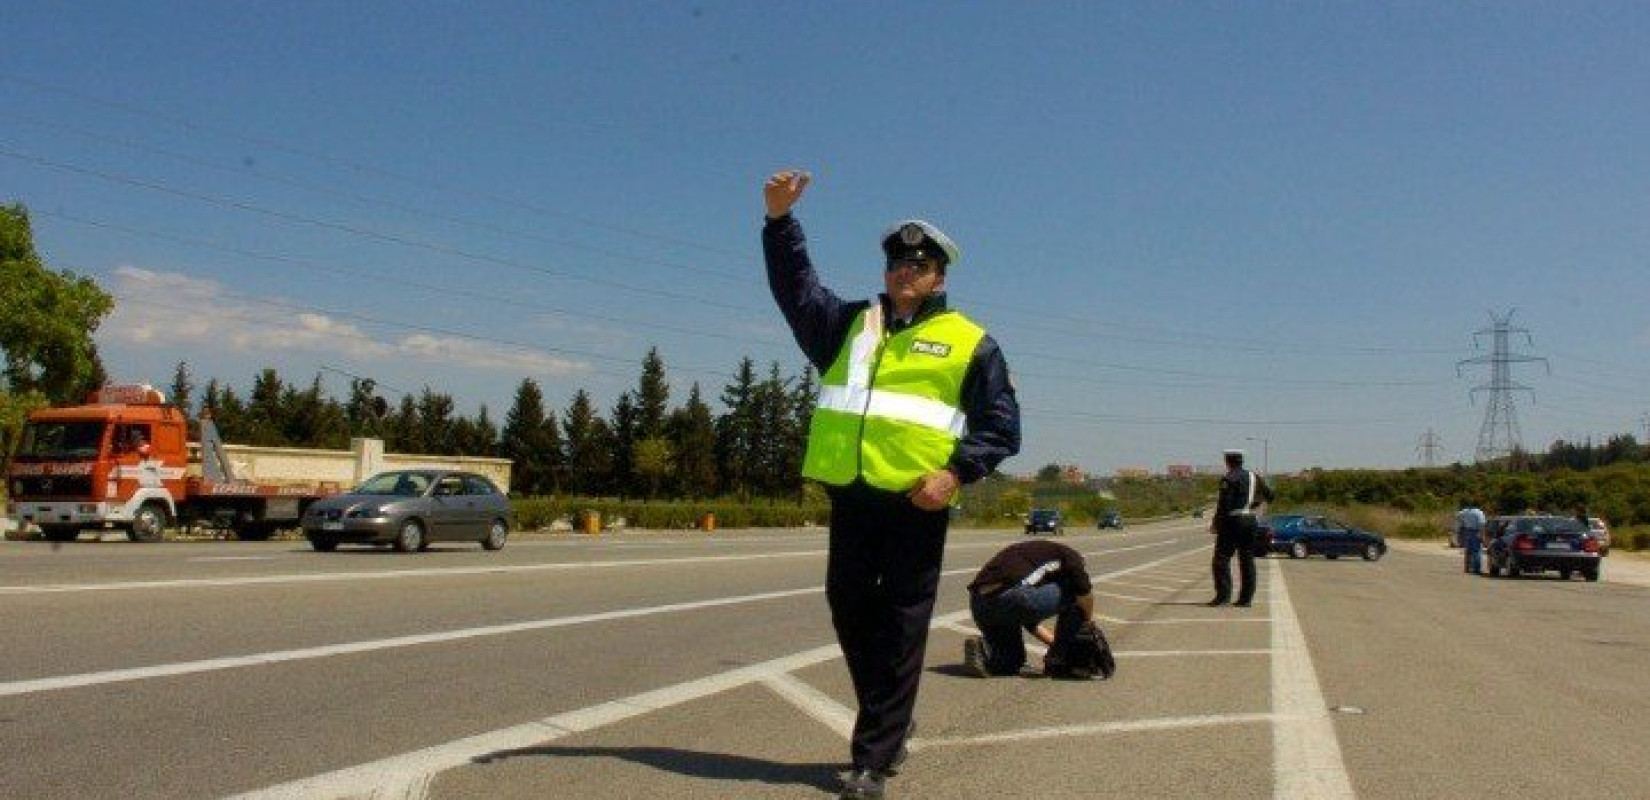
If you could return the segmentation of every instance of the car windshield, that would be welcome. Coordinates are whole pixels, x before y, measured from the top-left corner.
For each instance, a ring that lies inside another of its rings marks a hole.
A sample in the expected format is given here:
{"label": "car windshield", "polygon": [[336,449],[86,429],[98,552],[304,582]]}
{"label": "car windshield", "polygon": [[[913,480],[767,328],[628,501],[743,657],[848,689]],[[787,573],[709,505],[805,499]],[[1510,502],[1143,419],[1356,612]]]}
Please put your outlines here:
{"label": "car windshield", "polygon": [[1297,515],[1286,515],[1272,517],[1269,522],[1270,526],[1275,530],[1289,530],[1300,526],[1304,518]]}
{"label": "car windshield", "polygon": [[1030,516],[1033,521],[1047,521],[1058,517],[1058,512],[1051,510],[1033,510]]}
{"label": "car windshield", "polygon": [[72,421],[68,422],[45,422],[31,423],[25,428],[21,446],[16,454],[22,459],[61,460],[90,458],[98,456],[106,424],[101,421]]}
{"label": "car windshield", "polygon": [[380,474],[369,479],[353,490],[354,495],[421,496],[431,483],[431,476],[423,473],[411,472],[394,472]]}

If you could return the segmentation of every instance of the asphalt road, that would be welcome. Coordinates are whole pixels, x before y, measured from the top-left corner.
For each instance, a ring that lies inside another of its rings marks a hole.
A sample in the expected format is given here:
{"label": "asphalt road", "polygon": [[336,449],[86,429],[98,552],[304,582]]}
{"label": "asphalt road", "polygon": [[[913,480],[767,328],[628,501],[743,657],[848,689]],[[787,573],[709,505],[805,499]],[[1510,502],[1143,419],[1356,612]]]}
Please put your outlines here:
{"label": "asphalt road", "polygon": [[[294,542],[0,544],[0,726],[5,731],[0,796],[22,798],[369,797],[830,798],[844,764],[852,698],[822,598],[824,535],[817,530],[521,536],[498,554],[456,544],[413,556],[365,549],[319,555]],[[1398,547],[1380,562],[1266,559],[1256,607],[1207,609],[1209,537],[1191,520],[1069,536],[1097,576],[1098,607],[1121,664],[1113,681],[1074,683],[1032,677],[976,679],[960,671],[961,642],[969,631],[964,586],[976,567],[1018,532],[952,531],[910,762],[889,787],[893,798],[1057,797],[1284,798],[1642,797],[1649,785],[1650,588],[1619,579],[1612,555],[1601,583],[1472,578],[1440,547]]]}

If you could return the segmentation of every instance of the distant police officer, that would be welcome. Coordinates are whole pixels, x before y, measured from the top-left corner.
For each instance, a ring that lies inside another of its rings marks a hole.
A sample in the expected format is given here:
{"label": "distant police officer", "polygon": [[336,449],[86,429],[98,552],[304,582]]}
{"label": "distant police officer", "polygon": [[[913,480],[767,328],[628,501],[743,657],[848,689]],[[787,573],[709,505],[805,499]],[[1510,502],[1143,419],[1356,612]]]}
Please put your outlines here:
{"label": "distant police officer", "polygon": [[[1091,580],[1081,555],[1071,547],[1044,539],[1033,539],[1009,545],[988,561],[969,585],[971,615],[982,635],[964,641],[964,665],[977,677],[1018,674],[1027,660],[1022,629],[1052,648],[1058,642],[1068,642],[1084,621],[1092,621],[1094,611]],[[1055,616],[1056,626],[1052,632],[1040,623]]]}
{"label": "distant police officer", "polygon": [[790,212],[811,179],[807,173],[787,171],[774,174],[763,184],[766,209],[763,243],[770,290],[805,355],[821,374],[819,399],[811,421],[802,474],[825,485],[832,503],[826,589],[833,622],[854,687],[859,709],[851,739],[852,773],[846,778],[841,798],[879,798],[902,757],[910,729],[943,554],[951,501],[960,485],[980,479],[1019,449],[1019,410],[1001,351],[980,326],[945,305],[945,270],[958,262],[959,248],[935,226],[915,219],[898,223],[882,237],[886,292],[876,301],[847,302],[821,284],[808,256],[802,227]]}
{"label": "distant police officer", "polygon": [[1227,471],[1221,478],[1215,513],[1209,531],[1217,537],[1211,565],[1216,596],[1206,605],[1219,607],[1231,601],[1230,563],[1234,553],[1239,557],[1241,584],[1236,605],[1246,607],[1251,604],[1257,581],[1254,559],[1254,538],[1258,528],[1256,512],[1260,505],[1273,499],[1272,490],[1259,475],[1243,468],[1243,451],[1228,450],[1223,453]]}
{"label": "distant police officer", "polygon": [[1456,516],[1457,539],[1463,550],[1463,572],[1477,574],[1481,573],[1482,560],[1482,535],[1487,521],[1485,513],[1469,500],[1463,500]]}

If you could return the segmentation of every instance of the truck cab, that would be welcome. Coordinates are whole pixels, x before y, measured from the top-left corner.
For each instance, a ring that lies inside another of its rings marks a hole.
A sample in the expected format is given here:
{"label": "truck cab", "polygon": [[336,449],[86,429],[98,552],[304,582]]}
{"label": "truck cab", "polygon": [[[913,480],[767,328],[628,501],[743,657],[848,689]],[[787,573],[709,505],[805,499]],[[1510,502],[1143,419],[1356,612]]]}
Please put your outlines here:
{"label": "truck cab", "polygon": [[91,394],[86,405],[40,410],[30,415],[8,474],[12,515],[21,523],[38,525],[49,541],[73,541],[85,529],[124,529],[133,541],[155,541],[178,514],[178,505],[184,497],[187,462],[187,421],[180,409],[168,403],[160,392],[148,386],[108,386]]}

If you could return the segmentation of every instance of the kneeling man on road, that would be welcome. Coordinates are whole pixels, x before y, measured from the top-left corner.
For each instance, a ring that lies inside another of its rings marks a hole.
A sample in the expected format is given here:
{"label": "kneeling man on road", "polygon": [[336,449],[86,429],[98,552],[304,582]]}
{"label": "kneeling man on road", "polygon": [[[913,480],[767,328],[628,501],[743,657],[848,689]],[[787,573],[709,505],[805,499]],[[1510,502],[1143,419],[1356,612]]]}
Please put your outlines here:
{"label": "kneeling man on road", "polygon": [[[984,565],[969,586],[972,618],[982,635],[964,641],[964,665],[978,677],[1018,674],[1027,659],[1022,629],[1058,653],[1060,643],[1070,642],[1093,617],[1092,587],[1082,556],[1070,547],[1049,540],[1037,539],[1015,543],[1002,550]],[[1052,617],[1058,617],[1053,632],[1041,623]]]}

